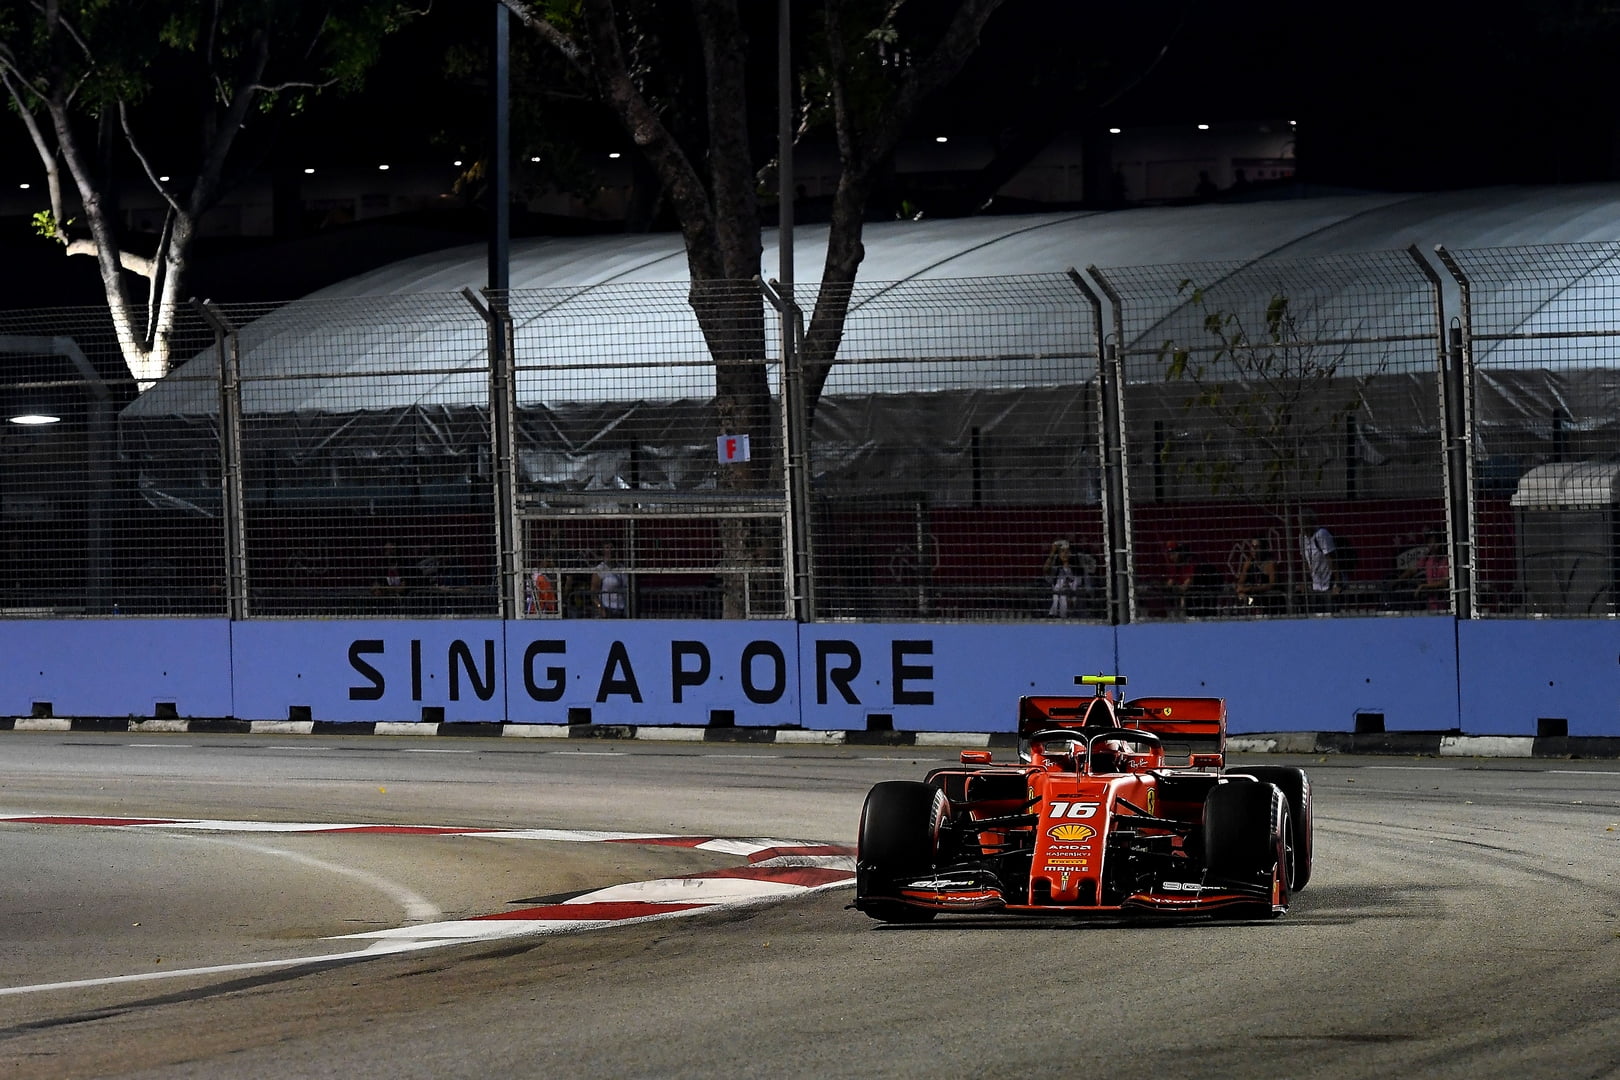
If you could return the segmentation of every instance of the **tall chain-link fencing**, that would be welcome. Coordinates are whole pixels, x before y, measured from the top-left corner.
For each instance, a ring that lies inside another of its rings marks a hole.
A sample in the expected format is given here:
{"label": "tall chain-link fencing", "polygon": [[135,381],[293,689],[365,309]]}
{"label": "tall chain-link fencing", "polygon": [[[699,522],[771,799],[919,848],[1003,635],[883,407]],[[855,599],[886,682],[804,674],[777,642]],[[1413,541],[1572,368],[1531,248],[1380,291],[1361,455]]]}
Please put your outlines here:
{"label": "tall chain-link fencing", "polygon": [[1474,545],[1474,613],[1483,616],[1593,616],[1619,613],[1620,543],[1620,296],[1620,243],[1441,251],[1441,258],[1460,288],[1463,312],[1458,343],[1469,381],[1472,534]]}
{"label": "tall chain-link fencing", "polygon": [[1104,613],[1104,557],[1099,479],[1095,312],[1073,280],[1061,275],[858,284],[850,295],[837,356],[810,408],[810,476],[817,613],[822,618],[893,619],[1025,619],[1043,617],[1101,618]]}
{"label": "tall chain-link fencing", "polygon": [[780,323],[754,283],[723,283],[696,290],[684,284],[646,284],[512,292],[507,300],[514,342],[517,434],[517,502],[525,613],[543,617],[780,618],[790,614],[785,573],[788,502],[784,493],[780,440]]}
{"label": "tall chain-link fencing", "polygon": [[[0,312],[0,610],[9,617],[103,615],[113,612],[162,615],[225,615],[224,553],[218,427],[208,416],[198,417],[190,433],[175,425],[152,470],[122,454],[123,411],[136,393],[107,308]],[[213,339],[202,320],[189,310],[177,312],[170,342],[177,356],[207,349]],[[218,382],[209,379],[200,392],[212,394],[217,417]],[[145,312],[129,312],[133,326],[147,327]]]}
{"label": "tall chain-link fencing", "polygon": [[1426,581],[1418,563],[1447,534],[1436,361],[1439,330],[1433,274],[1404,252],[1305,260],[1091,269],[1113,303],[1122,403],[1135,611],[1138,618],[1280,615],[1336,611],[1445,610],[1449,605],[1448,576]]}
{"label": "tall chain-link fencing", "polygon": [[[0,425],[0,608],[5,616],[199,615],[220,617],[805,618],[820,620],[1120,621],[1451,612],[1465,616],[1614,615],[1620,378],[1611,348],[1617,245],[1487,251],[1389,252],[1283,262],[1109,268],[1055,275],[859,284],[844,297],[779,293],[757,282],[621,285],[188,307],[175,313],[170,374],[138,392],[105,310],[0,312],[0,402],[8,422]],[[828,300],[847,314],[829,334]]]}
{"label": "tall chain-link fencing", "polygon": [[[278,306],[234,305],[200,310],[216,340],[122,409],[119,456],[135,475],[144,499],[178,517],[221,518],[226,578],[208,585],[249,616],[488,615],[495,591],[488,427],[488,364],[484,323],[465,299],[454,295],[306,301]],[[232,515],[240,515],[235,545],[241,560],[233,567]],[[221,394],[222,354],[228,389]]]}

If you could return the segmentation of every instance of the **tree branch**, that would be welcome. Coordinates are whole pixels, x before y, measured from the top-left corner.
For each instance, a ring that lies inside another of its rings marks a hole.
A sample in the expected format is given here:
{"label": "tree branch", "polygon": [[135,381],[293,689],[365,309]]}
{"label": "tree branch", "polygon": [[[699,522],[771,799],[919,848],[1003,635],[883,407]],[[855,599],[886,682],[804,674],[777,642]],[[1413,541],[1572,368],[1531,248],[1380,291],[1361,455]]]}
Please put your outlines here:
{"label": "tree branch", "polygon": [[186,210],[193,219],[201,216],[212,204],[217,195],[225,161],[250,107],[257,95],[254,89],[268,64],[269,44],[266,33],[260,31],[253,34],[250,44],[251,62],[238,80],[218,127],[209,133],[205,151],[193,186]]}
{"label": "tree branch", "polygon": [[643,154],[676,205],[690,268],[695,279],[720,279],[725,275],[714,224],[714,209],[697,169],[632,79],[620,42],[613,0],[583,0],[580,9],[591,51],[587,53],[572,38],[516,0],[500,0],[514,13],[594,82],[600,95]]}
{"label": "tree branch", "polygon": [[55,151],[49,144],[33,113],[27,106],[23,96],[14,79],[28,85],[27,81],[9,61],[9,57],[0,57],[7,62],[0,64],[0,80],[5,86],[39,156],[46,175],[48,200],[58,239],[66,243],[66,238],[60,231],[65,227],[60,172]]}
{"label": "tree branch", "polygon": [[273,95],[283,91],[295,89],[324,90],[336,85],[341,81],[336,78],[321,82],[291,81],[275,84],[253,84],[243,88],[258,94],[268,94]]}
{"label": "tree branch", "polygon": [[983,26],[1005,0],[962,0],[944,34],[924,62],[907,69],[888,107],[882,111],[883,121],[874,132],[866,148],[869,159],[882,159],[892,152],[921,102],[956,76],[976,49]]}
{"label": "tree branch", "polygon": [[171,196],[159,179],[147,156],[142,149],[133,131],[129,117],[127,103],[121,98],[117,104],[120,123],[127,145],[136,158],[152,187],[169,206],[172,211],[179,211],[179,205]]}
{"label": "tree branch", "polygon": [[[119,265],[125,270],[144,278],[151,278],[155,270],[155,263],[154,259],[138,255],[119,248],[118,255]],[[64,250],[67,255],[85,255],[96,256],[100,254],[99,246],[93,239],[78,239],[70,241],[64,240]]]}
{"label": "tree branch", "polygon": [[562,31],[547,19],[537,15],[525,0],[499,0],[503,5],[526,26],[535,32],[573,67],[581,75],[594,76],[589,56],[579,42]]}

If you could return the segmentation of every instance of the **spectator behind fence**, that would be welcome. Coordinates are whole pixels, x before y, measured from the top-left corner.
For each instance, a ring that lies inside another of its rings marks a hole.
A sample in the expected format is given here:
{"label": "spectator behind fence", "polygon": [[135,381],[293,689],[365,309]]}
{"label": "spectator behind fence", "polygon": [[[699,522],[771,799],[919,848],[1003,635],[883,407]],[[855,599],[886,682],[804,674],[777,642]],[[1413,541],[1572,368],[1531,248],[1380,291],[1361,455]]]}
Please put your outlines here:
{"label": "spectator behind fence", "polygon": [[628,613],[628,576],[616,562],[613,544],[607,543],[602,546],[601,558],[592,573],[591,588],[596,616],[609,618],[625,618]]}
{"label": "spectator behind fence", "polygon": [[1439,611],[1448,608],[1450,586],[1449,561],[1444,533],[1440,529],[1431,528],[1425,532],[1424,542],[1409,559],[1406,552],[1399,559],[1406,564],[1396,576],[1393,594],[1395,606],[1404,609]]}
{"label": "spectator behind fence", "polygon": [[1043,568],[1043,574],[1051,590],[1051,602],[1047,613],[1048,617],[1065,618],[1077,610],[1077,603],[1082,586],[1082,580],[1074,565],[1069,541],[1061,538],[1053,541]]}
{"label": "spectator behind fence", "polygon": [[1426,600],[1429,610],[1439,611],[1449,608],[1450,584],[1449,561],[1445,536],[1440,530],[1431,530],[1430,535],[1429,551],[1420,562],[1423,570],[1423,580],[1417,589],[1418,595]]}
{"label": "spectator behind fence", "polygon": [[1281,598],[1277,588],[1277,569],[1275,555],[1270,539],[1264,536],[1243,540],[1238,565],[1234,575],[1234,590],[1239,607],[1250,614],[1270,614],[1276,611]]}
{"label": "spectator behind fence", "polygon": [[1310,578],[1310,610],[1314,612],[1327,612],[1333,610],[1340,587],[1335,562],[1335,543],[1333,533],[1320,523],[1319,515],[1312,509],[1306,509],[1301,516],[1302,529],[1300,539],[1302,555]]}
{"label": "spectator behind fence", "polygon": [[550,573],[545,570],[536,569],[529,572],[525,578],[525,614],[534,617],[553,617],[560,614],[560,603],[558,590]]}
{"label": "spectator behind fence", "polygon": [[391,541],[384,544],[380,567],[372,586],[372,595],[383,596],[401,596],[407,591],[409,584],[395,544]]}
{"label": "spectator behind fence", "polygon": [[416,568],[420,590],[434,592],[447,591],[451,588],[442,572],[439,557],[432,555],[426,555],[417,561]]}
{"label": "spectator behind fence", "polygon": [[1166,583],[1166,589],[1171,598],[1171,614],[1180,617],[1206,617],[1215,615],[1220,587],[1220,578],[1213,567],[1195,558],[1189,546],[1185,542],[1171,541],[1165,545],[1170,568]]}
{"label": "spectator behind fence", "polygon": [[1414,580],[1419,573],[1419,562],[1428,551],[1423,533],[1399,534],[1394,541],[1396,553],[1385,579],[1383,603],[1390,610],[1405,610],[1417,605],[1413,594]]}

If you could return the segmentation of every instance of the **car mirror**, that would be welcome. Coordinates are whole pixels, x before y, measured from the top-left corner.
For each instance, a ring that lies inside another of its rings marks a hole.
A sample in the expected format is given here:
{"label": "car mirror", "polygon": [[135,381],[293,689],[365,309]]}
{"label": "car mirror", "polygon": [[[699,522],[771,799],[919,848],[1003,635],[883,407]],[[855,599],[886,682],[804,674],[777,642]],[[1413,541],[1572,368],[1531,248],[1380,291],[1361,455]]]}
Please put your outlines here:
{"label": "car mirror", "polygon": [[989,765],[992,760],[992,752],[987,750],[962,750],[960,756],[961,763],[967,765]]}

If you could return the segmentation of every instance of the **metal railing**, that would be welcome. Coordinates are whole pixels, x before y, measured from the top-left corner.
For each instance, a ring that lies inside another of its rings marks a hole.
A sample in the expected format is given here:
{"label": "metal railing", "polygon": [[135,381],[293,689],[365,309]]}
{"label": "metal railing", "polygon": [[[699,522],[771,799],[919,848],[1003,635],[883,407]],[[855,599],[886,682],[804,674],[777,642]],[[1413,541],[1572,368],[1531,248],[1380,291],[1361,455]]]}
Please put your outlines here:
{"label": "metal railing", "polygon": [[626,285],[189,307],[177,330],[175,370],[140,395],[124,370],[104,311],[0,312],[0,408],[59,421],[0,428],[0,609],[10,617],[130,614],[232,617],[791,618],[824,620],[1117,621],[1420,613],[1481,617],[1614,616],[1620,464],[1620,366],[1614,358],[1620,244],[1547,248],[1386,252],[1291,261],[1099,268],[1069,274],[857,284],[834,355],[802,325],[816,297],[756,282]]}

